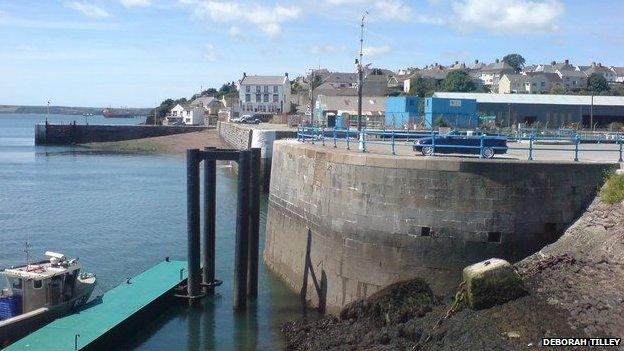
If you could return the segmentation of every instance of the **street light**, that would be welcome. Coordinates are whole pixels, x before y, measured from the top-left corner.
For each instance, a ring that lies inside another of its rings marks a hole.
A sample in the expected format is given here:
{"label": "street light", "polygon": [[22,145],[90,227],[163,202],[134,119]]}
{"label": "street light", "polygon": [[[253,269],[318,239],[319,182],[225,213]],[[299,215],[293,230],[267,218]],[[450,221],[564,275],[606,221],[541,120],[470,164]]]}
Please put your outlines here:
{"label": "street light", "polygon": [[368,13],[366,10],[362,16],[361,23],[360,50],[359,55],[359,60],[356,60],[358,71],[358,111],[357,130],[361,132],[362,126],[362,96],[363,74],[362,62],[363,56],[363,38],[364,22],[365,18]]}

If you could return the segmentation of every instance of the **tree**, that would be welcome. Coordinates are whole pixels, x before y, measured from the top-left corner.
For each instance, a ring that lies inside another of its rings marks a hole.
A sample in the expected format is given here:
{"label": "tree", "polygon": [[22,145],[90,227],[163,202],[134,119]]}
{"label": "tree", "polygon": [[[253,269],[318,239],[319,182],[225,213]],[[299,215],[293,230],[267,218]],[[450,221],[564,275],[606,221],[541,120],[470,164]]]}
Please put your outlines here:
{"label": "tree", "polygon": [[441,83],[441,87],[442,91],[451,92],[468,92],[473,91],[476,89],[471,77],[464,71],[459,70],[457,71],[453,71],[447,74],[447,76],[443,79]]}
{"label": "tree", "polygon": [[503,62],[507,63],[510,66],[514,69],[516,73],[520,72],[524,66],[526,61],[525,60],[520,54],[514,53],[513,54],[509,54],[503,57]]}
{"label": "tree", "polygon": [[600,93],[605,92],[609,90],[609,86],[607,81],[605,77],[600,74],[596,73],[592,73],[588,78],[587,83],[587,88],[590,92],[599,94]]}
{"label": "tree", "polygon": [[549,94],[559,95],[563,95],[566,93],[566,89],[563,86],[559,85],[554,85],[550,90]]}
{"label": "tree", "polygon": [[411,95],[415,95],[421,98],[432,95],[435,91],[436,86],[435,81],[426,78],[419,75],[410,79],[410,88],[408,94]]}

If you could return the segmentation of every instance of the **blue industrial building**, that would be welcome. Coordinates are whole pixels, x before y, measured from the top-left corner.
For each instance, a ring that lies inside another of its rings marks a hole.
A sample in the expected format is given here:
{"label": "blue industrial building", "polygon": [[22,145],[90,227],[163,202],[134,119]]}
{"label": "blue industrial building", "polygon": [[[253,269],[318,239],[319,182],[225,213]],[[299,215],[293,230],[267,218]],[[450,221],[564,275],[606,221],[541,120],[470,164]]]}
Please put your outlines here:
{"label": "blue industrial building", "polygon": [[402,128],[409,124],[413,124],[419,121],[419,98],[416,96],[400,96],[396,97],[389,97],[386,99],[385,112],[385,126],[387,127]]}
{"label": "blue industrial building", "polygon": [[435,127],[436,122],[441,118],[449,125],[454,128],[474,128],[478,127],[477,103],[475,99],[457,99],[447,98],[431,97],[425,99],[425,105],[424,109],[425,119],[425,128]]}

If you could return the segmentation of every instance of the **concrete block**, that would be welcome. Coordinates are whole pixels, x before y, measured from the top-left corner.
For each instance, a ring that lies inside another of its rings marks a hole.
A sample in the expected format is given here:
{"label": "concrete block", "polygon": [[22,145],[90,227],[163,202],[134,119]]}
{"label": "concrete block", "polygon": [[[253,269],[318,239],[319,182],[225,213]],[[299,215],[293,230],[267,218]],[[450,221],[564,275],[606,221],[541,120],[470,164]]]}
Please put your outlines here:
{"label": "concrete block", "polygon": [[490,307],[510,301],[527,294],[523,287],[522,279],[509,263],[502,259],[492,258],[466,267],[463,271],[463,279],[466,291],[466,302],[469,307],[476,310]]}

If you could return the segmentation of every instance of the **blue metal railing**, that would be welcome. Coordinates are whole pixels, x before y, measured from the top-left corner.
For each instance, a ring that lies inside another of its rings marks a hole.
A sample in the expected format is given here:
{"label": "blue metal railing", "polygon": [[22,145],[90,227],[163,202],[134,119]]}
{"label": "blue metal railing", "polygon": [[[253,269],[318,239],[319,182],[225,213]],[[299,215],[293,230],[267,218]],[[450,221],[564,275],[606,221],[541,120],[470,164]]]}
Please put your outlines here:
{"label": "blue metal railing", "polygon": [[[414,147],[417,140],[430,137],[431,143],[419,146],[426,147],[431,147],[431,155],[435,156],[437,150],[446,148],[461,149],[472,149],[480,158],[484,158],[484,150],[488,149],[497,150],[523,150],[528,152],[528,160],[534,160],[534,151],[561,151],[574,152],[574,161],[579,161],[579,153],[584,152],[617,152],[619,156],[618,162],[623,162],[623,156],[624,134],[593,134],[589,136],[579,133],[545,135],[521,133],[512,136],[490,135],[481,133],[477,135],[462,135],[462,138],[479,140],[478,145],[452,145],[440,143],[438,131],[369,130],[357,131],[357,130],[334,128],[328,129],[324,127],[308,126],[299,126],[297,132],[297,139],[302,142],[308,141],[313,143],[319,141],[325,146],[325,139],[331,139],[334,148],[338,148],[338,142],[345,142],[347,150],[351,150],[351,143],[356,142],[361,152],[366,152],[369,145],[387,145],[391,154],[396,156],[396,148],[400,145]],[[486,140],[502,138],[520,143],[529,142],[527,147],[513,146],[498,146],[486,145]],[[586,148],[580,149],[579,145],[586,143],[603,144],[601,143],[618,144],[617,150],[611,149]],[[558,147],[536,147],[535,144],[574,145],[574,149]]]}

